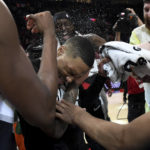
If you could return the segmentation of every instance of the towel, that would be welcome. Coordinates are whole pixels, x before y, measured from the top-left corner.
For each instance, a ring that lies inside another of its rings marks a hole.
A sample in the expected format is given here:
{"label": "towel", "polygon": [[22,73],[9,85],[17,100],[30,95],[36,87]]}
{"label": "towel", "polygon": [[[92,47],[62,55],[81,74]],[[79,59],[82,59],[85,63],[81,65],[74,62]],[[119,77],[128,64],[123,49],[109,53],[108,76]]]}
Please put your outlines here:
{"label": "towel", "polygon": [[107,75],[111,80],[113,82],[115,82],[126,81],[130,75],[132,75],[131,67],[132,67],[135,74],[142,78],[146,75],[150,75],[150,51],[140,48],[137,46],[129,44],[124,42],[116,41],[111,41],[113,42],[108,42],[103,45],[100,49],[100,52],[103,58],[108,57],[111,59],[111,62],[109,62],[103,65],[103,69],[106,71]]}

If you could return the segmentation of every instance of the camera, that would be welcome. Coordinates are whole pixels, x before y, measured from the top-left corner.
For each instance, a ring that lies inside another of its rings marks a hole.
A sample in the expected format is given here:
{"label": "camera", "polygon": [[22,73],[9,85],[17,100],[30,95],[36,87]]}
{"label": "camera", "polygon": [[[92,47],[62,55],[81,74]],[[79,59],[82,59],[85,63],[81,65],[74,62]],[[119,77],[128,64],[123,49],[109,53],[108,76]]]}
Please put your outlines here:
{"label": "camera", "polygon": [[131,10],[126,9],[125,10],[121,12],[121,13],[117,15],[118,19],[115,24],[114,23],[113,29],[115,32],[130,33],[132,30],[138,26],[138,21],[137,16],[130,11]]}
{"label": "camera", "polygon": [[28,46],[26,50],[26,51],[28,54],[30,59],[32,60],[33,59],[37,59],[41,57],[43,46],[43,42],[42,38],[39,38],[37,41],[37,39],[32,41]]}

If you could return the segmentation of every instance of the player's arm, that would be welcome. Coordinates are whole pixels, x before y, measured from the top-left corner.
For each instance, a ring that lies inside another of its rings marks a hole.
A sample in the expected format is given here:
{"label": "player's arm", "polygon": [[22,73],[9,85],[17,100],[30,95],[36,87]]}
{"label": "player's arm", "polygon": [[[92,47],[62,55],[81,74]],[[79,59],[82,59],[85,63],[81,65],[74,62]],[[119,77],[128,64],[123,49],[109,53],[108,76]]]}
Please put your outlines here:
{"label": "player's arm", "polygon": [[[63,99],[66,101],[68,101],[74,104],[75,104],[77,98],[78,92],[78,86],[74,83],[70,83],[67,88],[64,94]],[[67,129],[68,125],[68,123],[67,123],[62,120],[58,118],[56,118],[55,123],[54,129],[52,129],[56,132],[53,132],[53,137],[56,138],[61,138]]]}
{"label": "player's arm", "polygon": [[84,111],[80,114],[74,116],[76,116],[74,120],[77,125],[83,130],[84,130],[86,134],[87,134],[92,138],[109,150],[121,150],[119,149],[126,150],[138,150],[149,149],[149,143],[150,133],[148,125],[150,123],[149,116],[150,114],[146,114],[143,116],[135,120],[129,124],[127,125],[121,125],[114,123],[105,121],[94,117]]}
{"label": "player's arm", "polygon": [[107,121],[94,117],[88,113],[83,109],[68,102],[62,101],[60,104],[58,101],[56,107],[60,113],[57,113],[57,117],[58,117],[69,123],[71,123],[75,124],[81,128],[85,133],[100,144],[104,146],[106,149],[111,150],[138,150],[149,149],[150,147],[149,140],[150,136],[150,132],[149,128],[150,118],[149,120],[150,113],[145,114],[126,125],[122,125]]}
{"label": "player's arm", "polygon": [[[50,64],[49,68],[41,69],[40,73],[40,77],[45,82],[41,82],[41,81],[36,74],[30,62],[26,56],[19,42],[16,26],[11,14],[5,4],[0,0],[0,59],[0,66],[1,70],[0,77],[0,90],[16,108],[23,116],[27,120],[34,125],[38,126],[45,130],[49,129],[54,119],[55,115],[55,107],[57,87],[57,79],[56,56],[56,48],[55,50],[56,44],[55,37],[51,30],[44,29],[44,47],[43,51],[47,51],[49,48],[49,52],[47,56],[43,55],[42,60],[47,59],[42,64],[48,63]],[[52,31],[54,28],[52,25]],[[45,76],[47,79],[45,80]]]}

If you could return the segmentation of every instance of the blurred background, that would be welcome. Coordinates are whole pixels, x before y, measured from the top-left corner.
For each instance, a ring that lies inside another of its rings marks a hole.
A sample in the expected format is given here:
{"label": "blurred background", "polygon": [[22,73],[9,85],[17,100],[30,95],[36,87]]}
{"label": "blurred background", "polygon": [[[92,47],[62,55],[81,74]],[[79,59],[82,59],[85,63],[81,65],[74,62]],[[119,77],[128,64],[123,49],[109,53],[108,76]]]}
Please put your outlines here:
{"label": "blurred background", "polygon": [[26,23],[26,21],[25,17],[27,14],[34,13],[45,10],[50,10],[53,16],[55,12],[63,11],[67,11],[75,24],[76,30],[82,34],[91,33],[95,33],[101,36],[107,40],[108,41],[114,40],[115,32],[111,29],[118,18],[118,14],[126,8],[129,7],[134,9],[138,16],[142,19],[143,19],[143,11],[142,9],[143,5],[142,0],[109,0],[4,0],[10,9],[15,19],[18,29],[21,42],[25,50],[31,41],[29,40],[37,37],[35,35],[31,35],[29,31],[27,31],[25,27]]}

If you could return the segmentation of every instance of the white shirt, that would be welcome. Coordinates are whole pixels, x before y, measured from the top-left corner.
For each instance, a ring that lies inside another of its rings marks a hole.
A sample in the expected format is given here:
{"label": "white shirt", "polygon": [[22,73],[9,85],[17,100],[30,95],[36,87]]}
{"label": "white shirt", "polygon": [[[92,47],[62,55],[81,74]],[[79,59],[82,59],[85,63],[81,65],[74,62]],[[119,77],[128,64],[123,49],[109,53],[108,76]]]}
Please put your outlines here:
{"label": "white shirt", "polygon": [[14,121],[14,107],[5,99],[3,99],[0,95],[0,120],[10,123],[13,123]]}

